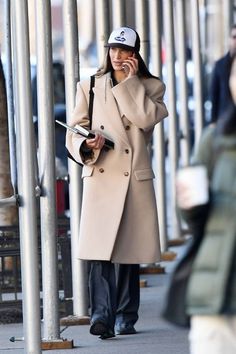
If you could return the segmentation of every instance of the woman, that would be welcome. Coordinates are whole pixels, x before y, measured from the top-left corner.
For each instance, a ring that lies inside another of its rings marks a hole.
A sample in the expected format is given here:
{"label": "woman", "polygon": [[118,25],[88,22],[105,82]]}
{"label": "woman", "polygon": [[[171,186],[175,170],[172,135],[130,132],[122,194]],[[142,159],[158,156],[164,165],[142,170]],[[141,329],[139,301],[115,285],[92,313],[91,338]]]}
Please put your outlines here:
{"label": "woman", "polygon": [[[130,334],[135,333],[134,324],[137,320],[137,310],[139,302],[137,298],[139,290],[138,277],[138,269],[137,265],[141,263],[152,263],[160,261],[160,253],[157,212],[153,182],[154,175],[151,166],[151,162],[148,148],[155,125],[168,115],[163,99],[165,87],[161,80],[151,75],[139,54],[140,40],[136,31],[127,27],[122,27],[112,32],[107,43],[108,50],[103,67],[95,74],[95,79],[92,129],[96,134],[94,139],[87,139],[67,131],[66,146],[70,153],[76,161],[83,164],[82,176],[83,180],[83,194],[79,242],[79,258],[91,261],[90,279],[91,323],[90,333],[105,338],[114,337],[114,325],[118,334]],[[71,123],[71,127],[79,124],[87,128],[91,125],[88,118],[89,80],[77,84],[76,105]],[[104,148],[104,136],[114,141],[114,149]],[[114,263],[121,265],[122,270],[118,273],[117,286],[116,281]],[[130,298],[124,300],[124,295]],[[122,275],[126,274],[124,281]]]}

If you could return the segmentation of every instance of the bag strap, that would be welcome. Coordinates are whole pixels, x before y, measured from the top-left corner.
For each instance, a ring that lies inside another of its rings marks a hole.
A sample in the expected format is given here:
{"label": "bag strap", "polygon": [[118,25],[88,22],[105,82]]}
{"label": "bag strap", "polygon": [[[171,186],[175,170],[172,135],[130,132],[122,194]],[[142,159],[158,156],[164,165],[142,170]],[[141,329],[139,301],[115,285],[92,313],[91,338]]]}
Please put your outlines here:
{"label": "bag strap", "polygon": [[88,111],[90,123],[89,126],[90,131],[92,128],[92,123],[93,107],[94,95],[93,88],[95,84],[95,77],[93,74],[90,78],[90,82],[89,99],[89,104]]}
{"label": "bag strap", "polygon": [[[90,82],[89,99],[89,106],[88,111],[90,123],[89,125],[89,129],[93,128],[92,127],[92,122],[93,106],[94,94],[93,89],[95,82],[95,77],[93,74],[90,78]],[[74,162],[82,166],[83,166],[82,164],[77,162],[69,152],[67,149],[67,154],[68,158],[72,159]]]}

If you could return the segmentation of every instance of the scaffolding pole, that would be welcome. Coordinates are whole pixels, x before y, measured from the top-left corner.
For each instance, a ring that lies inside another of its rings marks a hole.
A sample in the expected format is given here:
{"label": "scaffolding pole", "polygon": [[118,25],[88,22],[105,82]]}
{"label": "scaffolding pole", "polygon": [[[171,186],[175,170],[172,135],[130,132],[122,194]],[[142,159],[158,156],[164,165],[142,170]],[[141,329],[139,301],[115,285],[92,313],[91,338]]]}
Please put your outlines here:
{"label": "scaffolding pole", "polygon": [[41,189],[40,206],[41,228],[42,275],[43,291],[43,340],[48,342],[60,339],[59,316],[59,300],[58,277],[57,233],[57,223],[56,206],[55,183],[56,179],[55,172],[55,140],[53,108],[52,58],[51,29],[51,9],[50,0],[35,0],[36,26],[37,60],[37,91],[38,113],[38,124],[39,132],[38,136],[39,144],[39,174]]}
{"label": "scaffolding pole", "polygon": [[163,4],[164,14],[164,35],[166,51],[166,74],[167,94],[169,115],[168,122],[168,147],[169,169],[169,181],[170,187],[168,190],[169,194],[167,197],[170,202],[169,207],[169,220],[171,220],[170,239],[180,238],[180,222],[176,210],[176,194],[175,185],[176,173],[178,162],[177,126],[176,101],[176,91],[175,68],[174,38],[173,17],[173,1],[169,0],[165,0]]}
{"label": "scaffolding pole", "polygon": [[[71,160],[68,160],[69,177],[70,213],[71,241],[72,282],[73,294],[73,315],[79,319],[84,316],[88,316],[88,302],[87,271],[86,262],[78,259],[78,242],[80,229],[79,225],[80,221],[82,194],[81,167]],[[65,57],[65,80],[66,102],[66,111],[68,124],[70,121],[75,104],[76,84],[79,79],[79,57],[78,46],[79,48],[78,37],[77,10],[76,0],[63,0],[63,19],[64,35]],[[66,324],[70,323],[69,318]],[[74,317],[73,322],[74,324],[75,319]]]}
{"label": "scaffolding pole", "polygon": [[200,36],[199,13],[199,5],[198,0],[191,0],[192,22],[192,50],[193,54],[194,72],[195,73],[193,87],[194,91],[195,105],[194,128],[194,144],[195,148],[197,147],[202,133],[203,125],[203,107],[202,84],[202,64],[201,57]]}
{"label": "scaffolding pole", "polygon": [[35,189],[34,159],[33,154],[33,131],[31,87],[30,72],[29,34],[28,23],[28,5],[26,0],[12,2],[13,16],[13,53],[14,71],[15,77],[14,84],[16,115],[17,146],[18,176],[19,206],[19,221],[20,241],[21,263],[22,290],[23,302],[23,320],[25,347],[25,354],[41,354],[41,348],[40,304],[39,279],[39,272],[37,220]]}
{"label": "scaffolding pole", "polygon": [[96,39],[97,49],[98,65],[99,67],[103,64],[105,52],[106,51],[104,46],[107,42],[110,29],[109,18],[109,4],[108,0],[96,0],[95,2],[96,24]]}
{"label": "scaffolding pole", "polygon": [[13,84],[12,61],[12,52],[11,29],[11,0],[5,0],[5,32],[6,54],[6,83],[7,99],[8,121],[9,140],[10,160],[11,181],[15,196],[17,193],[17,175],[16,152],[16,142],[14,120],[14,111],[13,88]]}
{"label": "scaffolding pole", "polygon": [[115,29],[126,25],[125,16],[125,1],[123,0],[112,0],[112,21],[113,29]]}
{"label": "scaffolding pole", "polygon": [[[164,122],[162,121],[156,125],[154,132],[153,141],[154,161],[154,165],[156,168],[156,172],[155,187],[157,203],[158,212],[159,228],[161,249],[162,253],[166,251],[168,247],[167,242],[167,226],[166,203],[166,189],[165,166],[165,147],[164,126]],[[150,35],[150,46],[151,70],[153,74],[158,76],[158,77],[162,78],[161,43],[161,5],[161,0],[149,0]]]}
{"label": "scaffolding pole", "polygon": [[140,37],[140,54],[146,64],[147,66],[148,64],[148,45],[149,45],[147,29],[147,16],[146,1],[144,0],[136,0],[135,3],[135,22],[137,31]]}
{"label": "scaffolding pole", "polygon": [[183,166],[188,165],[190,158],[190,139],[189,120],[188,103],[187,80],[187,71],[186,48],[186,37],[185,14],[185,3],[181,0],[176,0],[176,12],[178,37],[177,46],[177,53],[179,69],[179,76],[178,74],[179,86],[178,88],[179,92],[179,114],[180,130],[181,134],[180,139],[180,150],[181,162]]}

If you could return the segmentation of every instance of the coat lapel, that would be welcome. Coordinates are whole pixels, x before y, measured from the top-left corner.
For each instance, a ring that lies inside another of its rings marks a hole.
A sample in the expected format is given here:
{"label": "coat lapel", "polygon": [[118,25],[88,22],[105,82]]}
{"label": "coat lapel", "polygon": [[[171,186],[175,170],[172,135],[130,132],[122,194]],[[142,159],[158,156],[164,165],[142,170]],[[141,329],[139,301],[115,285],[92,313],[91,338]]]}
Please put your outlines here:
{"label": "coat lapel", "polygon": [[129,144],[128,138],[122,121],[122,116],[119,110],[119,108],[111,90],[112,86],[112,81],[110,77],[110,73],[109,73],[98,79],[96,79],[96,83],[94,89],[94,98],[96,101],[96,97],[105,111],[104,113],[104,117],[107,117],[107,124],[110,126],[114,136],[116,136],[116,139],[120,140],[128,144]]}

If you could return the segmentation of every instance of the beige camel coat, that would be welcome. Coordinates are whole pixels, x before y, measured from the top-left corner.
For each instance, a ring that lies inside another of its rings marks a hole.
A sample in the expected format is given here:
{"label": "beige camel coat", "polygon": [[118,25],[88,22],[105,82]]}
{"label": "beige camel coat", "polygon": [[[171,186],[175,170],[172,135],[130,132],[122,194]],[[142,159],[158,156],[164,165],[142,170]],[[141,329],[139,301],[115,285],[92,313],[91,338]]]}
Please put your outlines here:
{"label": "beige camel coat", "polygon": [[[147,146],[150,141],[154,126],[168,115],[163,99],[165,87],[161,81],[155,78],[141,79],[135,76],[124,81],[113,87],[109,73],[97,79],[96,77],[94,91],[93,122],[92,129],[103,133],[113,140],[115,144],[114,150],[105,149],[93,151],[92,155],[85,157],[81,147],[85,138],[68,131],[66,138],[66,147],[74,158],[79,162],[84,164],[82,172],[83,186],[83,193],[79,241],[79,258],[91,260],[110,260],[116,263],[152,263],[160,260],[160,249],[157,212],[153,181],[154,175]],[[78,123],[88,128],[88,102],[89,80],[77,83],[76,105],[70,125],[74,126]]]}

